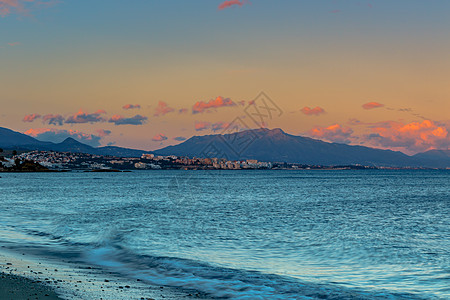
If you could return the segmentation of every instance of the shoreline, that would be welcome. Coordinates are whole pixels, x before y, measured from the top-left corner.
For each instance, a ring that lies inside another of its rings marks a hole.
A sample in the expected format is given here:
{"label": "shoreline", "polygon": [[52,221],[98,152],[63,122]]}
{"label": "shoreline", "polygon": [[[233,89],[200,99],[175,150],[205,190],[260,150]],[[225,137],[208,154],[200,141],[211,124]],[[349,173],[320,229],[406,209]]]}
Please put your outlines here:
{"label": "shoreline", "polygon": [[142,280],[130,278],[125,278],[94,265],[90,266],[80,263],[61,260],[48,259],[44,257],[38,257],[2,247],[0,251],[0,299],[10,300],[35,299],[57,300],[68,299],[101,299],[105,300],[136,299],[154,300],[159,299],[210,299],[204,295],[201,295],[193,291],[153,285]]}

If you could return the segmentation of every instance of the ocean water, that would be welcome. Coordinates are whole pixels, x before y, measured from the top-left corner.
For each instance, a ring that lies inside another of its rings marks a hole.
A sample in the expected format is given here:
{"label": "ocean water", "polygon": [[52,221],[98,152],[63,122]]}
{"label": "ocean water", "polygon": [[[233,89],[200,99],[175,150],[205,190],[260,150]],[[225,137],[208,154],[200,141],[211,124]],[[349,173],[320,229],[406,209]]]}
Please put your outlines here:
{"label": "ocean water", "polygon": [[334,171],[316,170],[282,171],[143,171],[127,173],[58,173],[0,174],[0,245],[13,249],[64,258],[69,256],[109,272],[113,271],[124,278],[141,278],[146,284],[196,290],[211,298],[236,299],[450,299],[450,170],[382,170]]}

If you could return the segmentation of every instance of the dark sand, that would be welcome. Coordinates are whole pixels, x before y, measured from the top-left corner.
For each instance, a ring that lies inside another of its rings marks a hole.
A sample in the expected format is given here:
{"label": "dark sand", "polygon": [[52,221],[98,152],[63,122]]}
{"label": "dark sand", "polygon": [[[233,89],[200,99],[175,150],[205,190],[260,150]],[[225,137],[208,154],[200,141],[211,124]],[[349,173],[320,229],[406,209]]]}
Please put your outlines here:
{"label": "dark sand", "polygon": [[0,300],[45,299],[102,299],[106,300],[155,299],[173,300],[190,299],[210,299],[210,298],[193,290],[187,290],[176,288],[164,287],[145,283],[144,281],[136,278],[128,278],[118,277],[113,273],[94,266],[79,265],[65,262],[57,262],[19,253],[0,247],[0,295]]}
{"label": "dark sand", "polygon": [[31,280],[27,278],[2,273],[0,276],[0,299],[5,300],[13,300],[42,299],[53,300],[62,299],[49,287],[39,282]]}

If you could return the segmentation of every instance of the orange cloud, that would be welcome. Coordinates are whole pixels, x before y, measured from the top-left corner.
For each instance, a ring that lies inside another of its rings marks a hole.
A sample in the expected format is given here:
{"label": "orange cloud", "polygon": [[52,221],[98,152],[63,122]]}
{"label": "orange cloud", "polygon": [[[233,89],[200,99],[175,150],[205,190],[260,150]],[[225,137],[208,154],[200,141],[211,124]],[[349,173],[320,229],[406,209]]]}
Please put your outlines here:
{"label": "orange cloud", "polygon": [[192,113],[194,114],[198,113],[202,113],[206,111],[211,111],[209,110],[214,109],[222,107],[227,107],[236,106],[236,104],[229,98],[224,98],[220,96],[215,99],[213,99],[207,102],[201,101],[196,102],[192,108]]}
{"label": "orange cloud", "polygon": [[317,126],[310,130],[309,135],[312,137],[326,140],[331,142],[346,143],[350,143],[350,138],[353,132],[352,128],[344,127],[338,124],[335,124],[327,127],[323,127]]}
{"label": "orange cloud", "polygon": [[154,117],[155,116],[163,116],[166,114],[174,111],[174,109],[168,106],[168,104],[162,101],[159,101],[157,106],[155,109]]}
{"label": "orange cloud", "polygon": [[79,112],[74,115],[70,116],[66,119],[65,123],[71,124],[78,123],[91,123],[102,122],[106,120],[100,116],[102,115],[100,114],[104,114],[107,112],[103,110],[98,110],[92,114],[88,114],[80,110]]}
{"label": "orange cloud", "polygon": [[122,108],[126,110],[133,109],[139,109],[142,107],[138,104],[134,104],[136,105],[131,104],[127,104],[122,107]]}
{"label": "orange cloud", "polygon": [[202,131],[210,128],[211,127],[211,123],[207,122],[197,122],[196,120],[194,127],[196,131]]}
{"label": "orange cloud", "polygon": [[63,116],[59,115],[48,114],[43,116],[43,122],[48,124],[51,125],[59,125],[59,126],[63,125],[64,121],[65,120]]}
{"label": "orange cloud", "polygon": [[313,115],[317,116],[325,113],[325,110],[323,108],[316,106],[318,107],[313,108],[307,107],[303,107],[301,110],[302,113],[309,116]]}
{"label": "orange cloud", "polygon": [[430,120],[425,120],[421,122],[413,122],[405,124],[401,122],[389,121],[376,124],[372,128],[372,134],[365,136],[367,140],[376,146],[380,146],[386,148],[401,150],[410,153],[420,152],[435,149],[448,149],[450,146],[450,136],[446,127],[442,125],[439,125]]}
{"label": "orange cloud", "polygon": [[41,115],[33,113],[33,114],[26,115],[23,119],[23,122],[32,122],[37,119],[41,117]]}
{"label": "orange cloud", "polygon": [[376,108],[383,107],[384,105],[380,103],[376,102],[370,102],[363,104],[362,107],[367,110],[373,109]]}
{"label": "orange cloud", "polygon": [[219,5],[218,9],[221,10],[225,9],[226,8],[230,7],[234,5],[242,6],[244,3],[243,1],[237,0],[226,0]]}
{"label": "orange cloud", "polygon": [[155,135],[152,139],[152,141],[157,141],[161,142],[168,139],[165,135],[165,134],[160,133],[160,134]]}

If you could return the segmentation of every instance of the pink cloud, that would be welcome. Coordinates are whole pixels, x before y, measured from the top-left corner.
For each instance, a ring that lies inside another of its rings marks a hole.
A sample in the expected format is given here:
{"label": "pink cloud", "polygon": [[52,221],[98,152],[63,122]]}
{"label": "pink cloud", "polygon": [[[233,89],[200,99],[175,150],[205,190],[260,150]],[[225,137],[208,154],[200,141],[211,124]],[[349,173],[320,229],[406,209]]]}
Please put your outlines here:
{"label": "pink cloud", "polygon": [[127,118],[120,115],[114,115],[107,121],[116,125],[143,125],[148,119],[147,117],[139,115],[134,115],[136,116]]}
{"label": "pink cloud", "polygon": [[53,0],[49,1],[35,0],[0,0],[0,17],[5,17],[11,14],[12,13],[17,13],[23,15],[24,15],[28,14],[30,5],[37,6],[51,6],[58,2],[59,1]]}
{"label": "pink cloud", "polygon": [[135,109],[139,109],[142,107],[138,104],[134,104],[136,105],[131,104],[127,104],[122,107],[124,110]]}
{"label": "pink cloud", "polygon": [[69,124],[82,123],[93,123],[102,122],[106,120],[100,115],[107,113],[103,110],[98,110],[95,112],[91,114],[86,113],[81,110],[79,112],[73,115],[68,117],[65,122],[65,123]]}
{"label": "pink cloud", "polygon": [[109,130],[100,129],[96,130],[97,135],[101,137],[105,137],[111,134],[111,131]]}
{"label": "pink cloud", "polygon": [[71,137],[81,142],[95,147],[100,146],[101,137],[96,135],[92,134],[85,133],[77,130],[70,130],[47,128],[32,128],[23,133],[36,138],[42,141],[46,141],[58,143],[69,137]]}
{"label": "pink cloud", "polygon": [[12,47],[17,46],[21,44],[20,42],[12,42],[7,44]]}
{"label": "pink cloud", "polygon": [[373,109],[375,108],[379,108],[384,106],[383,104],[376,102],[370,102],[363,104],[362,107],[367,110]]}
{"label": "pink cloud", "polygon": [[449,130],[445,125],[429,120],[423,120],[425,121],[407,123],[392,121],[380,122],[372,126],[372,133],[366,136],[365,139],[373,145],[391,149],[404,151],[408,153],[412,153],[425,151],[433,149],[448,149],[450,146],[450,137]]}
{"label": "pink cloud", "polygon": [[211,123],[209,122],[197,122],[196,120],[194,127],[196,131],[201,131],[209,129],[211,127]]}
{"label": "pink cloud", "polygon": [[162,101],[159,101],[157,106],[155,109],[154,117],[155,116],[163,116],[166,114],[174,111],[174,109],[168,106],[168,104]]}
{"label": "pink cloud", "polygon": [[48,115],[44,115],[42,119],[43,119],[43,122],[48,124],[51,125],[59,125],[59,126],[63,125],[64,121],[65,121],[64,117],[58,114],[56,115],[50,114],[46,114]]}
{"label": "pink cloud", "polygon": [[244,2],[239,0],[226,0],[219,5],[218,9],[221,10],[225,9],[226,8],[230,7],[234,5],[241,6],[245,3]]}
{"label": "pink cloud", "polygon": [[207,102],[201,101],[196,102],[192,108],[192,113],[194,114],[198,113],[202,113],[206,111],[211,111],[209,110],[214,109],[222,107],[227,107],[236,106],[236,104],[229,98],[224,98],[220,96],[215,99],[213,99]]}
{"label": "pink cloud", "polygon": [[156,135],[152,138],[152,141],[157,141],[161,142],[168,139],[165,135],[165,134],[160,133]]}
{"label": "pink cloud", "polygon": [[26,115],[23,119],[23,122],[32,122],[37,119],[41,117],[41,115],[33,113],[33,114]]}
{"label": "pink cloud", "polygon": [[218,123],[213,123],[211,126],[212,131],[217,131],[225,129],[230,126],[230,123],[224,122],[216,122]]}
{"label": "pink cloud", "polygon": [[326,140],[331,142],[346,143],[350,143],[349,139],[353,132],[352,128],[344,127],[338,124],[335,124],[330,126],[326,127],[317,126],[310,130],[309,135],[312,137]]}
{"label": "pink cloud", "polygon": [[307,107],[303,107],[301,110],[302,113],[309,116],[313,115],[317,116],[325,113],[325,110],[323,108],[316,106],[318,107],[313,108]]}

